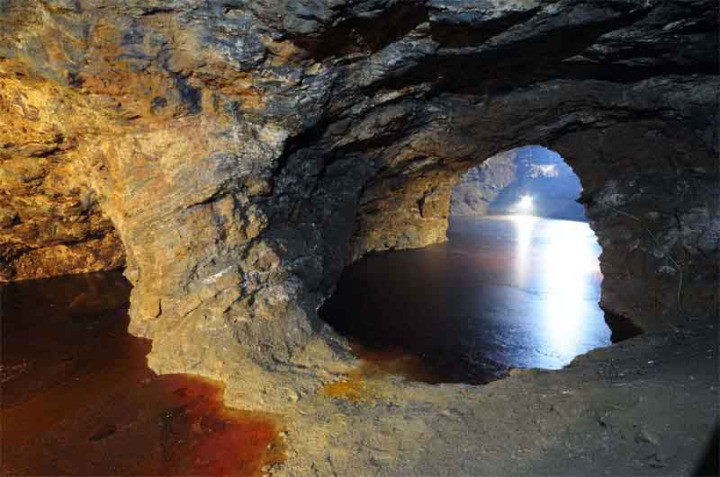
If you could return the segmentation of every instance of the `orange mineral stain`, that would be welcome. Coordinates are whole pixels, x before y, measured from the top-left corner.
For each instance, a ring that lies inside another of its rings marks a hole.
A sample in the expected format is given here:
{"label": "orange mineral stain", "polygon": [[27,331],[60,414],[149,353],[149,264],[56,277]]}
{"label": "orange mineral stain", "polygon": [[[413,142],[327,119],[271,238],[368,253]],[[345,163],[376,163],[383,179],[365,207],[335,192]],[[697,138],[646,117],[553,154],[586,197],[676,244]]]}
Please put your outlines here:
{"label": "orange mineral stain", "polygon": [[353,351],[360,359],[360,364],[345,377],[337,381],[325,385],[321,390],[322,394],[332,398],[343,399],[354,402],[363,402],[371,400],[376,397],[376,382],[392,375],[401,376],[410,380],[432,383],[439,382],[438,378],[424,366],[419,357],[398,349],[386,350],[372,350],[355,343],[351,345]]}
{"label": "orange mineral stain", "polygon": [[399,348],[383,349],[372,349],[364,347],[358,343],[352,343],[351,347],[354,353],[358,355],[361,359],[360,370],[363,375],[370,377],[379,377],[391,375],[401,376],[409,380],[435,384],[442,381],[440,377],[431,369],[426,365],[418,355],[410,353]]}
{"label": "orange mineral stain", "polygon": [[2,457],[0,468],[2,475],[113,475],[253,476],[261,474],[263,467],[279,463],[284,459],[284,448],[278,436],[282,429],[276,416],[227,408],[222,402],[223,388],[219,383],[188,375],[158,375],[147,368],[145,356],[150,351],[150,342],[127,334],[127,303],[129,286],[117,272],[78,277],[27,282],[5,286],[2,292]]}
{"label": "orange mineral stain", "polygon": [[347,377],[335,382],[325,385],[321,391],[324,395],[333,398],[337,398],[344,399],[355,402],[368,401],[372,396],[361,370],[353,370]]}

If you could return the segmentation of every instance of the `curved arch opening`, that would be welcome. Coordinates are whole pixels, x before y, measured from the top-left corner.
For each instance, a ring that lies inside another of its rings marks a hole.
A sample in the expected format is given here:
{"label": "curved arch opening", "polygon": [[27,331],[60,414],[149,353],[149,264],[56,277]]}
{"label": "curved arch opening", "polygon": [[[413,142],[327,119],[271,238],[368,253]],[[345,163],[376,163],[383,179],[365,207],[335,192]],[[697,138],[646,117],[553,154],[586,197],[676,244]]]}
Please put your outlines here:
{"label": "curved arch opening", "polygon": [[477,217],[491,215],[523,215],[583,222],[587,221],[582,204],[578,200],[582,191],[582,186],[579,178],[559,154],[544,147],[535,145],[517,148],[494,155],[480,164],[468,170],[453,189],[451,196],[450,215],[457,217]]}
{"label": "curved arch opening", "polygon": [[600,305],[602,276],[599,265],[600,246],[578,200],[582,191],[579,178],[559,154],[539,146],[527,146],[497,154],[465,172],[448,196],[450,216],[446,242],[417,249],[374,253],[353,263],[344,271],[334,295],[320,308],[320,316],[341,334],[349,338],[361,355],[390,366],[391,370],[421,381],[483,383],[502,377],[512,368],[560,369],[577,356],[632,334],[635,330],[611,333]]}

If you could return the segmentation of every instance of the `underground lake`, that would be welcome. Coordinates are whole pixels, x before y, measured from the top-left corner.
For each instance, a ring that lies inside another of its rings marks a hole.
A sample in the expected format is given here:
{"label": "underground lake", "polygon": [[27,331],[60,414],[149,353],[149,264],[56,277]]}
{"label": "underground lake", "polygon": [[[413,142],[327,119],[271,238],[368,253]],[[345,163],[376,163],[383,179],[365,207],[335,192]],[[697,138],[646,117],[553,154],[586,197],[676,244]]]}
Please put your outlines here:
{"label": "underground lake", "polygon": [[447,242],[415,250],[377,253],[359,260],[344,271],[336,292],[321,308],[320,315],[339,332],[365,349],[393,349],[418,356],[423,363],[427,380],[431,382],[457,382],[480,383],[502,376],[509,368],[534,368],[557,369],[567,364],[577,355],[611,343],[611,334],[598,303],[602,278],[598,263],[600,248],[588,223],[526,216],[456,217],[451,218]]}
{"label": "underground lake", "polygon": [[150,341],[129,335],[127,310],[130,286],[120,272],[102,272],[92,274],[16,283],[2,287],[0,299],[2,320],[1,403],[0,420],[2,428],[0,475],[37,475],[228,476],[257,475],[263,466],[282,461],[284,454],[278,436],[281,424],[274,415],[241,411],[223,406],[221,383],[185,374],[158,375],[147,367],[146,356],[151,347]]}

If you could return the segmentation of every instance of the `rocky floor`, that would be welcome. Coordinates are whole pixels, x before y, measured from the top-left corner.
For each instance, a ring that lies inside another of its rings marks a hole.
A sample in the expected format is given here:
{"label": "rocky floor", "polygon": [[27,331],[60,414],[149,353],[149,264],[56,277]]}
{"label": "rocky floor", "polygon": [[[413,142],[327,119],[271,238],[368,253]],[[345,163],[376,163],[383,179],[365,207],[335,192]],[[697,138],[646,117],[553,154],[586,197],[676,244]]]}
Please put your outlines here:
{"label": "rocky floor", "polygon": [[693,475],[707,448],[718,414],[718,343],[717,326],[706,322],[692,322],[680,328],[653,332],[579,357],[561,371],[514,371],[510,377],[483,386],[418,384],[387,375],[355,376],[328,391],[302,397],[287,411],[288,425],[286,436],[290,455],[284,465],[269,470],[270,474],[288,476],[331,475]]}

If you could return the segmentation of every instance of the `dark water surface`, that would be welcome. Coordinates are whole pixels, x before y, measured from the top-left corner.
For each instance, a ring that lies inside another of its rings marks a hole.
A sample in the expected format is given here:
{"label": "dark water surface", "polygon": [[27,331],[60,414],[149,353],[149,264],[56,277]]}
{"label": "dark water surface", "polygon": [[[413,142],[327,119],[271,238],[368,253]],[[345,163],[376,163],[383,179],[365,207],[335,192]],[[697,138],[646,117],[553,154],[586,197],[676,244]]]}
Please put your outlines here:
{"label": "dark water surface", "polygon": [[323,319],[365,349],[397,350],[420,357],[432,382],[458,382],[483,383],[503,375],[509,367],[558,369],[566,365],[576,356],[595,348],[609,345],[611,334],[599,305],[601,279],[598,260],[600,248],[588,223],[527,217],[498,217],[494,218],[452,218],[447,243],[414,250],[374,254],[355,263],[344,271],[335,294],[319,310]]}
{"label": "dark water surface", "polygon": [[271,416],[234,410],[223,406],[221,387],[216,383],[188,375],[157,375],[146,367],[146,357],[152,343],[127,334],[129,286],[120,273],[112,272],[73,277],[23,282],[4,286],[0,295],[2,335],[1,400],[2,433],[0,475],[241,475],[258,475],[262,466],[280,459],[282,452],[276,441],[280,428]]}

